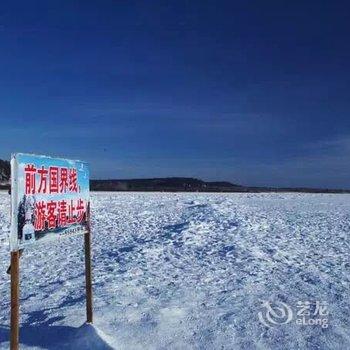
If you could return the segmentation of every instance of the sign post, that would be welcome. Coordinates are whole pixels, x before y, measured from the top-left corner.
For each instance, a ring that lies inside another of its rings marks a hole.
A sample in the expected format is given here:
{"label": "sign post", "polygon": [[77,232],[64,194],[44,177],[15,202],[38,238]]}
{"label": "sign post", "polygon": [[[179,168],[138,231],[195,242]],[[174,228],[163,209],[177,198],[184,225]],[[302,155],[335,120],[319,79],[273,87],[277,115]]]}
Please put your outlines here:
{"label": "sign post", "polygon": [[92,299],[92,279],[91,256],[91,234],[90,213],[90,209],[89,205],[87,209],[88,221],[88,229],[85,234],[84,237],[85,259],[85,271],[86,293],[86,307],[87,323],[93,323]]}
{"label": "sign post", "polygon": [[11,314],[10,337],[10,350],[17,350],[19,347],[19,251],[11,252]]}
{"label": "sign post", "polygon": [[92,300],[91,249],[90,206],[89,197],[89,170],[86,162],[28,154],[18,153],[12,155],[11,162],[11,230],[10,237],[11,265],[10,269],[11,277],[11,327],[10,344],[11,350],[17,350],[19,346],[19,260],[22,250],[28,247],[34,248],[39,243],[79,234],[84,234],[85,258],[86,306],[88,324],[93,322]]}

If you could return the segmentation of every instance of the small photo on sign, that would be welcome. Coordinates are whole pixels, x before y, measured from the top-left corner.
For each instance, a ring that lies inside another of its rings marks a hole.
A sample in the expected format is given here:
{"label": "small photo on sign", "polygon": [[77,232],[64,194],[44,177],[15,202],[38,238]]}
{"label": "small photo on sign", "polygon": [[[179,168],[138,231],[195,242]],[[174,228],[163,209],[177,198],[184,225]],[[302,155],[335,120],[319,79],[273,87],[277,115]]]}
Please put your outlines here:
{"label": "small photo on sign", "polygon": [[27,154],[17,153],[12,156],[11,163],[11,178],[12,214],[10,246],[12,252],[39,241],[43,241],[69,235],[88,232],[89,196],[89,169],[87,163],[79,161]]}

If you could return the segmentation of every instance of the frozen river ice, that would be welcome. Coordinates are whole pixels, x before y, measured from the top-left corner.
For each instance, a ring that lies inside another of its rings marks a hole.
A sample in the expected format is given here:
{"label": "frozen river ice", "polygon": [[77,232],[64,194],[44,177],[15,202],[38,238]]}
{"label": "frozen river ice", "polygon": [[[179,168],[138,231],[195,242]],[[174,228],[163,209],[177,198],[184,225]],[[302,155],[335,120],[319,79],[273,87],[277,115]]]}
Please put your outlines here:
{"label": "frozen river ice", "polygon": [[[95,327],[85,327],[83,238],[78,236],[26,249],[21,259],[21,344],[23,349],[236,349],[350,349],[350,261],[349,257],[350,207],[350,195],[314,194],[229,194],[165,193],[92,193],[93,264]],[[5,192],[0,193],[0,257],[1,261],[0,286],[0,349],[8,349],[9,299],[9,278],[5,271],[9,260],[8,241],[10,199]],[[303,317],[306,323],[322,319],[325,324],[297,324]]]}

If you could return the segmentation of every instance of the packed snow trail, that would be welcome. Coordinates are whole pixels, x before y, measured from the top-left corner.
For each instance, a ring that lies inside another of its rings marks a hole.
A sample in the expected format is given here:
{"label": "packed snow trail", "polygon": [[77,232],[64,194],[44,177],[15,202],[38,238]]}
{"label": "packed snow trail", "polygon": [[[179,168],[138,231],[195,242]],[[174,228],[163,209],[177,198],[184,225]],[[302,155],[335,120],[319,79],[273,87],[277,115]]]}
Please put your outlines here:
{"label": "packed snow trail", "polygon": [[[74,237],[26,249],[21,259],[21,349],[260,349],[350,349],[350,294],[349,269],[350,196],[325,194],[244,194],[94,193],[92,197],[94,307],[95,326],[84,325],[85,313],[83,236]],[[294,322],[267,327],[259,321],[258,315],[264,301],[283,302],[295,310],[298,301],[320,301],[328,303],[329,327],[299,325]],[[8,349],[9,301],[9,277],[6,273],[9,257],[7,236],[9,229],[9,196],[3,191],[0,195],[0,255],[2,269],[0,275],[0,349]]]}

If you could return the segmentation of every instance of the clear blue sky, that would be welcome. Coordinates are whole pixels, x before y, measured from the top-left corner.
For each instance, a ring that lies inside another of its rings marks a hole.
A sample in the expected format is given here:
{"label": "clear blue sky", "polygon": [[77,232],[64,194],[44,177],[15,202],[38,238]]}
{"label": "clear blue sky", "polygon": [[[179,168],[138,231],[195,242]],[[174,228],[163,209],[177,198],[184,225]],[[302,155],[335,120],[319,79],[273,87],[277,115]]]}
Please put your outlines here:
{"label": "clear blue sky", "polygon": [[130,178],[172,176],[194,176],[209,180],[223,180],[252,185],[350,187],[350,6],[337,1],[101,1],[3,1],[0,10],[0,157],[6,159],[15,151],[79,158],[90,163],[92,176],[96,178]]}

